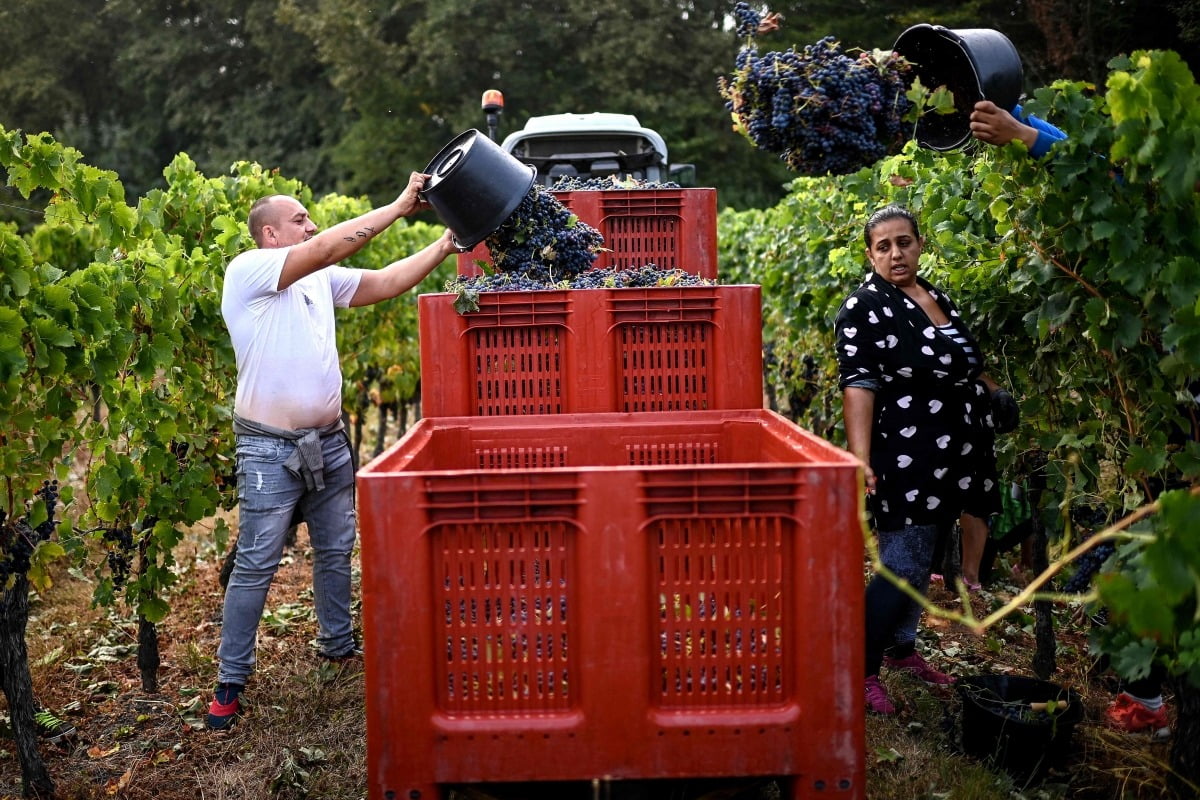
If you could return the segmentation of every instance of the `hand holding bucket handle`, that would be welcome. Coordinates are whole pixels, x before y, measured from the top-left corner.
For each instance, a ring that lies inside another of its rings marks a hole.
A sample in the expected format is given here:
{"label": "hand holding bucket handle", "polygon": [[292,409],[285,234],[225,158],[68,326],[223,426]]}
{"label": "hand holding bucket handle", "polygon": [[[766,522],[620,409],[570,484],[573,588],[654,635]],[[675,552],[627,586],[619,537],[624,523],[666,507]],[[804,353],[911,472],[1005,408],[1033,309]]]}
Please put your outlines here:
{"label": "hand holding bucket handle", "polygon": [[423,191],[430,176],[424,173],[414,171],[410,174],[408,183],[398,198],[400,202],[401,215],[406,217],[416,213],[430,208]]}
{"label": "hand holding bucket handle", "polygon": [[[410,175],[409,182],[398,199],[401,203],[402,208],[408,207],[408,212],[402,212],[402,216],[407,216],[422,211],[430,210],[432,207],[426,198],[424,190],[431,176],[425,173],[414,171]],[[455,234],[447,229],[452,243],[459,253],[468,252],[471,248],[462,245]]]}
{"label": "hand holding bucket handle", "polygon": [[[403,190],[407,192],[419,178],[421,183],[416,189],[416,211],[426,211],[432,209],[430,202],[425,196],[425,191],[434,175],[414,172],[408,179],[408,186]],[[457,150],[455,154],[445,160],[438,168],[438,174],[439,178],[449,172],[462,157],[462,150]],[[450,231],[450,239],[459,253],[465,253],[470,252],[470,248],[463,244],[458,238],[454,231]]]}
{"label": "hand holding bucket handle", "polygon": [[536,177],[536,168],[521,162],[490,139],[473,128],[458,135],[431,160],[423,172],[430,178],[423,190],[423,197],[446,226],[456,233],[456,244],[464,250],[472,249],[503,224],[531,190]]}

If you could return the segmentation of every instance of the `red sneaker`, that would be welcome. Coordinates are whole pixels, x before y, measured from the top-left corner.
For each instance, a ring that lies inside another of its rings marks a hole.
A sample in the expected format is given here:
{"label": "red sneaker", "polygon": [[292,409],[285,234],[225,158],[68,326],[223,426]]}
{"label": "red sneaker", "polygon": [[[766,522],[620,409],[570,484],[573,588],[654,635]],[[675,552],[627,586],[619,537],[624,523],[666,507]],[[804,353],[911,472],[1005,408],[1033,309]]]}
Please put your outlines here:
{"label": "red sneaker", "polygon": [[235,684],[220,683],[217,688],[210,704],[206,722],[207,728],[211,730],[225,730],[231,727],[241,712],[240,694],[243,690],[243,686]]}
{"label": "red sneaker", "polygon": [[903,659],[896,659],[889,656],[884,656],[884,664],[891,669],[903,670],[912,673],[927,684],[939,685],[943,686],[954,684],[955,678],[932,667],[918,652],[915,651]]}
{"label": "red sneaker", "polygon": [[1170,730],[1166,704],[1153,711],[1127,693],[1121,692],[1105,711],[1106,722],[1112,727],[1122,731],[1134,733],[1148,732],[1152,739],[1164,739],[1170,737]]}
{"label": "red sneaker", "polygon": [[865,694],[867,711],[884,715],[891,715],[896,713],[896,708],[889,698],[885,689],[879,681],[878,676],[869,676],[865,682]]}

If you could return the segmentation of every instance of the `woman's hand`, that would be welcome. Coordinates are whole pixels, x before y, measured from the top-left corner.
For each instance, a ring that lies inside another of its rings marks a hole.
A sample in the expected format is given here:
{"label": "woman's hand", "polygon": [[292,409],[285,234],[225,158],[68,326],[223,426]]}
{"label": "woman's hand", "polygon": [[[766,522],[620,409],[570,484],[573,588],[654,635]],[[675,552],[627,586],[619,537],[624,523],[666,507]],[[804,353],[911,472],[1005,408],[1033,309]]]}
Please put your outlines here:
{"label": "woman's hand", "polygon": [[993,426],[996,433],[1009,433],[1018,426],[1020,414],[1018,404],[1008,391],[997,388],[990,396]]}
{"label": "woman's hand", "polygon": [[876,477],[870,465],[871,432],[873,424],[875,392],[869,389],[856,387],[848,387],[843,390],[843,414],[848,450],[864,463],[864,482],[868,494],[874,494],[876,486]]}

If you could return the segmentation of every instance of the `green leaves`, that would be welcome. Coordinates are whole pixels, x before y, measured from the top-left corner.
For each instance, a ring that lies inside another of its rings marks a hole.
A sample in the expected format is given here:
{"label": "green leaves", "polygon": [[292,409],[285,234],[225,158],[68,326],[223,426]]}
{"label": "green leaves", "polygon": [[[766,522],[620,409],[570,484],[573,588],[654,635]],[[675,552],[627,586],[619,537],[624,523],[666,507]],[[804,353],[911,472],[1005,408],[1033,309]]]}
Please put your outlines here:
{"label": "green leaves", "polygon": [[[94,603],[105,605],[123,601],[152,623],[169,614],[168,591],[175,581],[174,554],[182,530],[235,503],[232,481],[233,441],[230,418],[236,369],[220,305],[222,279],[228,259],[251,244],[244,223],[249,207],[258,197],[282,192],[298,196],[324,225],[367,211],[366,199],[330,196],[315,204],[307,187],[254,164],[238,162],[229,176],[208,179],[185,154],[177,156],[164,172],[167,187],[150,192],[131,209],[117,175],[80,163],[79,154],[44,135],[27,138],[0,129],[0,165],[23,193],[51,190],[43,223],[23,238],[12,226],[0,225],[0,252],[6,268],[0,274],[0,473],[9,478],[3,511],[25,513],[43,476],[58,476],[67,505],[80,493],[85,500],[58,528],[59,542],[41,546],[28,574],[37,589],[49,589],[48,564],[67,553],[76,560],[93,559]],[[418,378],[415,299],[412,295],[345,315],[339,331],[349,398],[360,399],[355,387],[374,375],[389,402],[413,397]],[[356,257],[354,266],[378,269],[419,249],[441,234],[433,225],[401,222],[393,226]],[[454,264],[450,259],[424,289],[437,289]],[[133,573],[114,572],[104,556],[112,551],[116,565],[133,563]],[[228,539],[228,527],[218,520],[216,537]],[[64,485],[82,469],[79,486]],[[34,501],[33,519],[44,516]]]}
{"label": "green leaves", "polygon": [[1200,91],[1188,68],[1176,52],[1138,52],[1110,63],[1115,68],[1109,78],[1106,98],[1118,135],[1112,143],[1111,156],[1114,161],[1124,162],[1131,175],[1157,183],[1171,200],[1183,202],[1194,197],[1196,181],[1200,179],[1200,166],[1194,157],[1200,146]]}
{"label": "green leaves", "polygon": [[1118,549],[1120,568],[1097,579],[1100,600],[1110,611],[1110,625],[1096,633],[1097,645],[1113,656],[1115,668],[1125,677],[1136,678],[1145,675],[1152,660],[1159,660],[1176,673],[1200,679],[1200,539],[1195,533],[1200,525],[1200,494],[1185,490],[1174,490],[1162,494],[1158,501],[1158,512],[1136,540]]}

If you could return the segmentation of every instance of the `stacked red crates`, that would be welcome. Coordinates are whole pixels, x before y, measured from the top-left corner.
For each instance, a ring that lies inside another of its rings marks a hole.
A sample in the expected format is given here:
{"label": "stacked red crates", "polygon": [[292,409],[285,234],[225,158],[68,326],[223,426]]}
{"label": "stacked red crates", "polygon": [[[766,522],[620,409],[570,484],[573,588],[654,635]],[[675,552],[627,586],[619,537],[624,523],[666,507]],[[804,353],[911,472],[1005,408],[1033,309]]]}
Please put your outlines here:
{"label": "stacked red crates", "polygon": [[762,407],[761,296],[758,285],[481,293],[479,311],[459,315],[449,294],[424,295],[419,302],[424,420],[359,473],[366,659],[369,795],[384,798],[443,798],[453,784],[771,776],[782,780],[788,798],[864,798],[861,473],[855,458]]}

